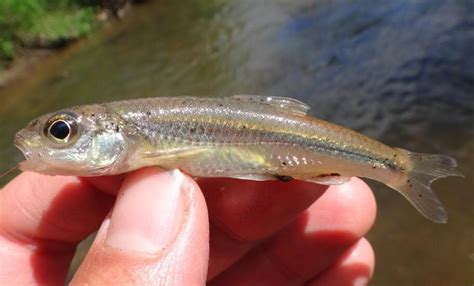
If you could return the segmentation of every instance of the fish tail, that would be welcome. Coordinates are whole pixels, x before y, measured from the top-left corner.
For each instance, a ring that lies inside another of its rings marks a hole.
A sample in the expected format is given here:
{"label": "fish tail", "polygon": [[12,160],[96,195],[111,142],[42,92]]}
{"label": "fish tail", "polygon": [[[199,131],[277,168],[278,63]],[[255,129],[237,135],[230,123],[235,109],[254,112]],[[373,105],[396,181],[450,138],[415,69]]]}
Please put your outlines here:
{"label": "fish tail", "polygon": [[446,155],[432,154],[424,154],[407,151],[401,149],[408,157],[407,166],[412,166],[406,169],[409,171],[406,181],[403,184],[393,187],[398,191],[425,217],[437,223],[446,223],[448,216],[443,206],[431,188],[431,183],[437,179],[452,176],[459,176],[463,177],[462,173],[455,169],[458,166],[456,160]]}

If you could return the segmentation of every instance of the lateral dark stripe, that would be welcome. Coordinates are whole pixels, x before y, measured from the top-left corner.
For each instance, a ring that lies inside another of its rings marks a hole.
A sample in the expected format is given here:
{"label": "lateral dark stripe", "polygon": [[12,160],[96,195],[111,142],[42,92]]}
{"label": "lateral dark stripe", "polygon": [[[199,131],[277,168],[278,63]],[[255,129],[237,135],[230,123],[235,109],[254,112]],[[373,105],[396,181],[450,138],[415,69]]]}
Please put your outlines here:
{"label": "lateral dark stripe", "polygon": [[[346,156],[363,162],[372,163],[376,162],[384,165],[391,169],[397,169],[397,167],[393,162],[389,162],[386,158],[371,154],[333,147],[317,140],[311,140],[303,136],[289,133],[269,131],[257,129],[227,127],[223,127],[219,124],[206,123],[198,122],[194,123],[188,122],[161,122],[153,126],[146,125],[135,122],[131,122],[137,129],[152,141],[160,134],[179,140],[194,142],[204,142],[218,144],[230,144],[234,143],[259,144],[271,143],[294,144],[301,148],[340,157]],[[229,134],[238,134],[239,140],[235,142],[228,141]],[[218,130],[223,132],[215,132]]]}

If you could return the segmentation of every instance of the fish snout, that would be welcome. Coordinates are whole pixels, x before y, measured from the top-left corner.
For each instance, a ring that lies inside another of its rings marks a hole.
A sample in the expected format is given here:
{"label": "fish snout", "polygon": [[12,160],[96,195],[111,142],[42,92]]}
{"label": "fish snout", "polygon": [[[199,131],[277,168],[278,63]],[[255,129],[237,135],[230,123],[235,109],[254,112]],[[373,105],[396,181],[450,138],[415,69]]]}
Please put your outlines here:
{"label": "fish snout", "polygon": [[28,159],[31,152],[29,150],[28,152],[27,144],[28,146],[27,140],[23,134],[22,135],[22,131],[17,132],[14,139],[14,144],[24,155],[27,159]]}
{"label": "fish snout", "polygon": [[14,140],[14,144],[17,146],[23,144],[21,143],[25,141],[25,140],[24,136],[21,133],[21,131],[15,134]]}

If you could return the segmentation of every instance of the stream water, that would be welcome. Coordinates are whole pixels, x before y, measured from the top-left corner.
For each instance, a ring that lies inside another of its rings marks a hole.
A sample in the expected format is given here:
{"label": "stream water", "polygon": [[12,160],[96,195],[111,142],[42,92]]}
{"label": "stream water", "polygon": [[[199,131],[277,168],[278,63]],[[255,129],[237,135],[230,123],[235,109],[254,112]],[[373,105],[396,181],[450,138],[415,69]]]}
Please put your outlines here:
{"label": "stream water", "polygon": [[237,1],[179,1],[159,0],[134,7],[124,20],[112,24],[97,35],[83,41],[47,61],[22,80],[0,90],[0,156],[0,171],[22,159],[12,144],[13,134],[31,119],[41,114],[72,105],[146,96],[257,94],[294,97],[312,105],[309,114],[344,125],[394,146],[425,153],[444,153],[456,158],[466,178],[449,178],[435,183],[434,188],[451,217],[448,224],[438,226],[423,218],[398,194],[381,185],[372,183],[378,203],[378,218],[368,237],[374,246],[377,262],[373,285],[473,285],[474,278],[474,2],[459,0],[377,1],[373,0]]}

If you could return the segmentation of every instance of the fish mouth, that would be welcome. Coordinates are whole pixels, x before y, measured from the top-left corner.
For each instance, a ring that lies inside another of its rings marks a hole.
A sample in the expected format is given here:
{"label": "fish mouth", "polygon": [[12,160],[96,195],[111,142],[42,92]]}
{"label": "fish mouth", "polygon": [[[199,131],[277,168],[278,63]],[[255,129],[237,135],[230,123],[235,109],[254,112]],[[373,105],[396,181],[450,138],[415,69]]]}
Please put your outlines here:
{"label": "fish mouth", "polygon": [[26,163],[27,160],[29,162],[32,154],[32,152],[28,150],[26,142],[26,139],[20,134],[16,134],[15,137],[14,141],[14,145],[22,152],[26,160],[25,162],[23,162],[21,163]]}
{"label": "fish mouth", "polygon": [[18,163],[18,168],[23,171],[40,171],[40,169],[44,168],[44,165],[38,162],[38,158],[35,157],[33,160],[33,153],[28,147],[28,143],[26,139],[22,136],[18,134],[15,137],[14,141],[14,145],[20,150],[25,158],[26,159]]}
{"label": "fish mouth", "polygon": [[33,165],[33,161],[31,159],[33,152],[29,151],[27,146],[26,139],[22,135],[17,133],[13,142],[13,143],[17,149],[18,148],[21,152],[25,158],[25,160],[19,163],[18,162],[18,167],[23,171],[27,170],[32,169]]}

